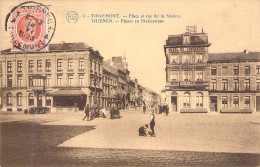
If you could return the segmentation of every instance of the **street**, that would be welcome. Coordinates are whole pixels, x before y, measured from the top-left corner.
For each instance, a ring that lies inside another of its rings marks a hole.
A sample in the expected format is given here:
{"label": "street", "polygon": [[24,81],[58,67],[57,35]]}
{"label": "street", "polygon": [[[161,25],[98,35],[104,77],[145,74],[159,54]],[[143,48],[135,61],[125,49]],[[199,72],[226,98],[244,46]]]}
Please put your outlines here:
{"label": "street", "polygon": [[141,110],[128,110],[121,112],[122,118],[113,120],[105,118],[98,118],[91,121],[81,121],[85,113],[53,113],[41,115],[29,115],[9,113],[1,113],[1,166],[255,166],[260,165],[260,154],[259,131],[260,133],[259,115],[245,114],[224,115],[200,114],[170,114],[168,117],[163,114],[156,114],[156,124],[155,129],[156,137],[140,137],[137,132],[138,128],[149,121],[149,112],[143,114]]}

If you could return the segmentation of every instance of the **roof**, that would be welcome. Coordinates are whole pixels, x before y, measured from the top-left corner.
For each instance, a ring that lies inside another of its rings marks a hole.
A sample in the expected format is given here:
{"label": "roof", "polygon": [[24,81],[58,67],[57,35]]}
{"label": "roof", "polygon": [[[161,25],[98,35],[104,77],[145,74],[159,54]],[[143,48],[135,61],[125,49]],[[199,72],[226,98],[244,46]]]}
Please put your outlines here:
{"label": "roof", "polygon": [[61,90],[57,90],[55,91],[50,93],[50,95],[55,96],[78,96],[85,95],[87,94],[80,89],[59,89]]}
{"label": "roof", "polygon": [[65,51],[71,51],[82,50],[86,50],[90,48],[88,45],[83,42],[75,43],[69,43],[61,42],[63,43],[53,44],[49,44],[49,50],[52,51],[56,51],[60,50]]}
{"label": "roof", "polygon": [[[49,49],[49,50],[45,52],[65,52],[82,51],[90,51],[95,54],[99,56],[103,59],[104,58],[100,55],[99,51],[95,51],[85,43],[83,42],[73,43],[69,43],[61,42],[63,43],[50,44],[48,45]],[[1,54],[15,54],[22,54],[25,52],[11,52],[11,49],[6,49],[1,51]],[[36,52],[32,52],[26,51],[25,53],[29,54],[30,53],[34,53]],[[46,53],[44,52],[38,52],[41,53]]]}
{"label": "roof", "polygon": [[260,52],[250,52],[247,54],[243,52],[234,52],[232,53],[209,53],[208,56],[208,61],[209,63],[220,62],[232,62],[249,61],[260,61]]}
{"label": "roof", "polygon": [[103,64],[103,69],[104,69],[109,72],[117,76],[118,74],[118,73],[117,69],[112,66],[107,62],[104,61]]}
{"label": "roof", "polygon": [[183,33],[185,34],[173,35],[169,35],[167,40],[166,41],[166,46],[170,46],[189,45],[211,45],[208,42],[208,35],[205,33]]}

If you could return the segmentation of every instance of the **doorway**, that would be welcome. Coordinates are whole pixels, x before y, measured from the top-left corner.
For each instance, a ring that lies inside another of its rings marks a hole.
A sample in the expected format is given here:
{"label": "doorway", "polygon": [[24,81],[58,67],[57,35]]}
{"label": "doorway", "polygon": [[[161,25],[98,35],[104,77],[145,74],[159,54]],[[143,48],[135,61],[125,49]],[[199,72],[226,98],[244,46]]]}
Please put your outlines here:
{"label": "doorway", "polygon": [[171,102],[172,110],[173,112],[177,112],[177,96],[171,96]]}
{"label": "doorway", "polygon": [[211,96],[210,99],[210,111],[217,112],[217,96]]}
{"label": "doorway", "polygon": [[39,94],[37,96],[37,107],[42,107],[42,96],[43,95]]}

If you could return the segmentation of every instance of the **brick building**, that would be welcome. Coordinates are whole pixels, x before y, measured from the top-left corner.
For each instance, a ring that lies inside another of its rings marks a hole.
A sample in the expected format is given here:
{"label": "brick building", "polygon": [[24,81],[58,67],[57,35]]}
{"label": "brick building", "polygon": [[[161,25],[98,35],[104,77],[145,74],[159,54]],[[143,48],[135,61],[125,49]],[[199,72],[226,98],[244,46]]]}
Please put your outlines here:
{"label": "brick building", "polygon": [[59,44],[49,44],[49,52],[29,53],[19,52],[15,53],[8,50],[1,51],[0,60],[0,81],[1,87],[0,91],[1,99],[0,99],[2,111],[20,111],[31,106],[41,107],[42,106],[47,106],[52,108],[52,111],[63,110],[72,110],[75,106],[82,111],[86,103],[93,105],[96,94],[98,101],[100,101],[102,90],[102,84],[101,80],[102,76],[102,64],[103,58],[98,51],[95,51],[90,47],[83,43],[63,43]]}
{"label": "brick building", "polygon": [[192,30],[188,28],[186,33],[177,35],[169,35],[164,48],[166,59],[166,84],[164,92],[165,92],[165,102],[169,105],[170,111],[182,113],[210,112],[239,112],[237,113],[246,112],[253,112],[260,110],[259,83],[259,60],[260,53],[256,52],[248,53],[247,51],[240,53],[231,53],[209,54],[208,49],[211,44],[208,41],[208,35],[202,31],[201,33],[196,33],[196,27]]}

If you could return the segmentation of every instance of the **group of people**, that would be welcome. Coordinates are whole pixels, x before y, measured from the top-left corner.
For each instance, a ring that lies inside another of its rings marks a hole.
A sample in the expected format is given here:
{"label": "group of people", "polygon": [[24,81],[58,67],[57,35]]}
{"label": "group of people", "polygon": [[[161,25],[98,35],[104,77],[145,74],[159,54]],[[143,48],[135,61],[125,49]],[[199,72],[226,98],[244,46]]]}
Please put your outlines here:
{"label": "group of people", "polygon": [[[152,137],[155,137],[155,133],[154,129],[155,125],[155,116],[154,112],[155,113],[153,109],[151,111],[149,123],[144,125],[145,126],[140,127],[138,131],[139,132],[139,136],[146,136],[148,135]],[[151,131],[148,131],[148,127],[149,127]],[[146,108],[145,109],[146,111]],[[145,111],[144,112],[145,114]]]}
{"label": "group of people", "polygon": [[95,118],[96,117],[101,117],[106,118],[106,114],[105,113],[101,108],[102,107],[90,107],[89,104],[87,104],[84,109],[85,113],[85,116],[82,120],[84,121],[87,117],[87,121],[89,121]]}

